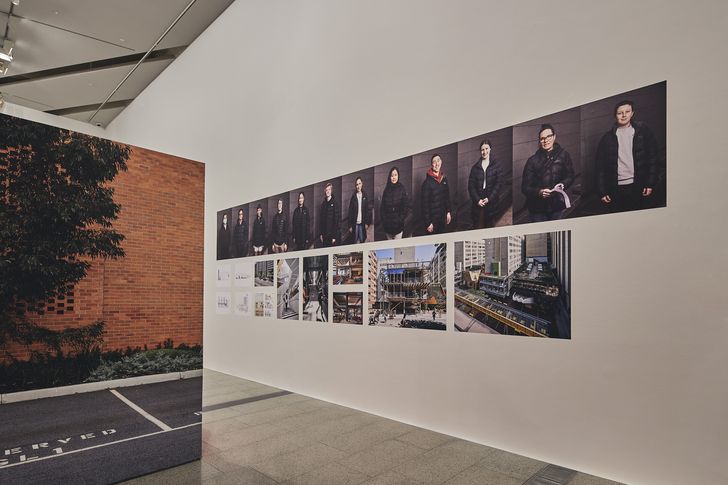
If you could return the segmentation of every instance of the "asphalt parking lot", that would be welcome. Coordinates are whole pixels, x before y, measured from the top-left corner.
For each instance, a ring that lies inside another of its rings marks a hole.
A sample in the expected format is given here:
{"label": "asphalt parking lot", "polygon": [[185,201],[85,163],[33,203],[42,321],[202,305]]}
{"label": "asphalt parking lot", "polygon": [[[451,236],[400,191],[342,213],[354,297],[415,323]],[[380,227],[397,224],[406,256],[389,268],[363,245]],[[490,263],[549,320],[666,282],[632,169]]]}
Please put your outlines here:
{"label": "asphalt parking lot", "polygon": [[202,377],[193,378],[0,405],[0,484],[53,483],[76,483],[91,484],[115,482],[198,459],[201,455],[201,431]]}

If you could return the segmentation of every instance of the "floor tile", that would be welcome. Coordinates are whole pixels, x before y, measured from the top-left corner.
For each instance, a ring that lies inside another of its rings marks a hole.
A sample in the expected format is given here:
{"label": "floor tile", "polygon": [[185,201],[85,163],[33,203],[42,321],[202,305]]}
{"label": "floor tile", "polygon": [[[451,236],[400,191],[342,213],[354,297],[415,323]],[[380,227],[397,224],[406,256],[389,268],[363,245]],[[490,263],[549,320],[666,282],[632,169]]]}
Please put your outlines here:
{"label": "floor tile", "polygon": [[254,468],[277,481],[283,481],[303,474],[313,469],[338,460],[343,457],[343,453],[323,444],[318,443],[307,447],[305,447],[291,453],[280,455],[265,461],[253,464]]}
{"label": "floor tile", "polygon": [[445,485],[481,485],[485,484],[490,485],[522,485],[523,481],[506,474],[487,468],[478,466],[474,466],[467,469],[445,482]]}
{"label": "floor tile", "polygon": [[357,485],[369,479],[368,476],[337,463],[330,463],[320,468],[316,468],[306,473],[281,483],[288,485],[320,485],[324,484],[347,485]]}
{"label": "floor tile", "polygon": [[277,485],[276,481],[254,469],[250,467],[241,467],[232,471],[206,479],[204,479],[202,483],[206,485]]}
{"label": "floor tile", "polygon": [[453,477],[477,463],[482,457],[479,458],[472,453],[464,453],[454,448],[438,447],[423,454],[395,468],[396,471],[412,479],[428,484],[440,484]]}
{"label": "floor tile", "polygon": [[591,475],[584,473],[578,472],[567,485],[624,485],[619,482],[614,481],[601,478]]}
{"label": "floor tile", "polygon": [[399,437],[398,436],[397,440],[409,443],[424,449],[431,449],[453,440],[456,439],[450,436],[424,429],[416,429]]}
{"label": "floor tile", "polygon": [[221,470],[226,471],[246,465],[261,462],[282,454],[289,453],[301,448],[300,445],[282,435],[264,439],[260,441],[214,454],[204,455],[204,460]]}
{"label": "floor tile", "polygon": [[376,476],[397,466],[404,462],[424,453],[424,450],[413,445],[395,440],[388,440],[376,444],[341,460],[340,463],[348,467],[372,477]]}
{"label": "floor tile", "polygon": [[373,423],[344,434],[327,438],[323,442],[328,445],[340,450],[350,452],[354,452],[365,449],[377,443],[395,438],[413,430],[414,427],[394,421],[382,418]]}
{"label": "floor tile", "polygon": [[391,470],[365,481],[362,485],[423,485],[423,482],[418,481],[407,477],[395,471]]}
{"label": "floor tile", "polygon": [[489,456],[479,463],[481,466],[524,480],[529,478],[547,465],[547,463],[519,455],[496,449],[491,449]]}

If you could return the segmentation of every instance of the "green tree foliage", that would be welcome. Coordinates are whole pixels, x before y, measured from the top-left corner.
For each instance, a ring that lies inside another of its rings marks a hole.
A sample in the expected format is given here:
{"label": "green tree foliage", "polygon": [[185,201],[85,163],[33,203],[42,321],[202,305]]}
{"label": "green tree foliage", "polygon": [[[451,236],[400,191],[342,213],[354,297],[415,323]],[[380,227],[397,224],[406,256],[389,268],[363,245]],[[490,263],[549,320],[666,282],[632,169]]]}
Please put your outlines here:
{"label": "green tree foliage", "polygon": [[113,199],[113,189],[107,185],[120,171],[124,171],[130,152],[129,147],[115,142],[0,114],[0,347],[9,340],[24,341],[39,338],[53,347],[59,336],[30,324],[16,310],[17,302],[36,303],[63,293],[67,287],[76,283],[85,276],[90,264],[85,258],[120,258],[125,254],[120,244],[125,237],[111,227],[121,208]]}

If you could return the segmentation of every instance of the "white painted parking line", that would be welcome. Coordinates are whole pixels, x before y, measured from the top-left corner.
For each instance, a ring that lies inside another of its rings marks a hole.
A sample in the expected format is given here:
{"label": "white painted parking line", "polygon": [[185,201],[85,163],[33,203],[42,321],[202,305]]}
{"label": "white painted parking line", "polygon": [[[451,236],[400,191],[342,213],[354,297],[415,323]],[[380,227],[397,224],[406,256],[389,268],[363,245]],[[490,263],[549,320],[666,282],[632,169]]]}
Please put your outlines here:
{"label": "white painted parking line", "polygon": [[116,390],[111,389],[110,392],[123,402],[136,411],[145,418],[157,426],[164,431],[168,431],[172,430],[172,428],[160,420],[148,413],[143,409],[125,397]]}
{"label": "white painted parking line", "polygon": [[203,423],[199,422],[172,428],[167,430],[154,432],[101,444],[84,448],[61,452],[53,455],[35,458],[34,459],[0,466],[0,470],[4,470],[13,467],[46,460],[77,453],[105,447],[157,435],[180,430],[195,426],[199,426]]}

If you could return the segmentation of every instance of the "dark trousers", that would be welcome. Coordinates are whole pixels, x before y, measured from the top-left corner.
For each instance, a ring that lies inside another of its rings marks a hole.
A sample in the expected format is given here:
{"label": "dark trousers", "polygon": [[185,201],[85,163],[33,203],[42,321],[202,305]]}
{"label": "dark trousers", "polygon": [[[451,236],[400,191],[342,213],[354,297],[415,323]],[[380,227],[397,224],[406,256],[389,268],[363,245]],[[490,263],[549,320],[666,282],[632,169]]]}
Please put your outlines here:
{"label": "dark trousers", "polygon": [[551,212],[542,213],[536,212],[529,212],[529,222],[540,222],[556,220],[562,219],[563,209],[559,209],[559,210]]}
{"label": "dark trousers", "polygon": [[615,213],[642,209],[643,205],[642,187],[635,183],[627,185],[618,185],[610,197],[612,199],[611,203],[607,204],[610,213]]}

